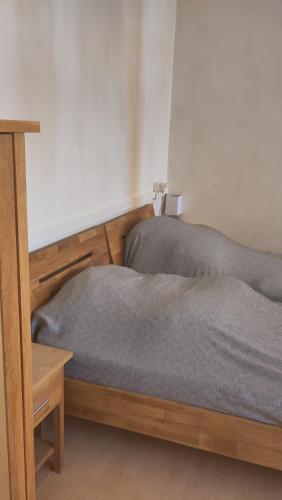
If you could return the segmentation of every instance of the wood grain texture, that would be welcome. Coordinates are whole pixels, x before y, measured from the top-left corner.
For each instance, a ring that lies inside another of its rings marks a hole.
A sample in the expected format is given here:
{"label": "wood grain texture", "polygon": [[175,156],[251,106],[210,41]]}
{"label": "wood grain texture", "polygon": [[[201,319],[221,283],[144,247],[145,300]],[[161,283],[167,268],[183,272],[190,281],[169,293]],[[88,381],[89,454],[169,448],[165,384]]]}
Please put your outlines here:
{"label": "wood grain texture", "polygon": [[43,345],[32,343],[32,387],[33,393],[39,387],[43,384],[50,379],[50,377],[54,374],[68,362],[73,356],[72,352]]}
{"label": "wood grain texture", "polygon": [[125,238],[132,228],[140,222],[144,220],[152,218],[154,215],[153,204],[148,204],[144,206],[131,211],[105,224],[106,231],[111,257],[111,261],[113,264],[124,265],[124,254]]}
{"label": "wood grain texture", "polygon": [[32,311],[49,300],[61,287],[66,281],[79,272],[88,267],[94,265],[102,265],[112,263],[116,264],[123,263],[123,252],[125,236],[137,223],[149,218],[153,216],[153,207],[151,204],[136,209],[105,224],[87,230],[35,251],[30,254],[31,307]]}
{"label": "wood grain texture", "polygon": [[[58,406],[54,410],[53,414],[54,432],[54,472],[61,473],[64,467],[64,397],[62,397],[61,401]],[[65,383],[62,379],[62,385]]]}
{"label": "wood grain texture", "polygon": [[65,468],[62,476],[52,473],[47,465],[37,474],[37,500],[242,500],[281,500],[282,482],[282,472],[272,470],[225,457],[115,428],[66,416],[65,422]]}
{"label": "wood grain texture", "polygon": [[7,420],[10,481],[11,496],[12,500],[19,500],[26,499],[25,455],[23,401],[21,342],[21,333],[19,301],[18,250],[15,193],[14,161],[13,152],[13,134],[0,134],[0,242],[1,276],[0,291],[2,307],[2,326],[4,363],[6,390]]}
{"label": "wood grain texture", "polygon": [[2,322],[1,303],[0,299],[0,499],[10,499],[10,486],[9,475],[8,454],[7,431],[7,427],[6,402],[5,386],[4,367],[3,351],[2,334]]}
{"label": "wood grain texture", "polygon": [[282,470],[282,427],[263,424],[255,421],[160,399],[71,379],[65,379],[65,410],[66,414],[140,433],[223,455],[276,469]]}
{"label": "wood grain texture", "polygon": [[33,390],[33,427],[35,428],[39,423],[43,421],[50,412],[53,411],[56,406],[62,402],[64,394],[63,378],[63,368],[59,368],[55,373],[50,374],[50,377],[39,385]]}
{"label": "wood grain texture", "polygon": [[[53,455],[54,471],[58,473],[62,471],[64,460],[64,365],[74,356],[71,352],[38,344],[32,344],[32,366],[33,382],[32,386],[33,398],[33,428],[37,426],[53,411],[54,442],[53,447]],[[41,456],[40,465],[44,462]],[[49,459],[46,453],[45,458]]]}
{"label": "wood grain texture", "polygon": [[44,464],[53,456],[54,450],[53,446],[50,444],[40,439],[36,438],[35,439],[34,453],[35,455],[35,467],[36,473],[40,468]]}
{"label": "wood grain texture", "polygon": [[[282,470],[282,428],[263,424],[250,420],[192,407],[186,405],[103,387],[77,380],[65,379],[65,409],[68,414],[122,428],[224,455]],[[47,297],[52,295],[72,273],[71,266],[58,275],[52,276],[52,273],[80,255],[81,240],[88,240],[89,232],[99,230],[103,243],[102,262],[99,255],[94,264],[104,263],[103,259],[114,264],[123,264],[124,241],[127,234],[137,223],[153,216],[153,205],[146,205],[92,230],[86,231],[31,254],[30,261],[32,287],[35,291],[33,306],[45,303]],[[74,265],[74,273],[92,264],[90,256],[86,261]],[[64,246],[68,249],[70,244],[71,258],[66,258]],[[96,241],[95,236],[88,249],[95,250]],[[43,282],[39,282],[49,273],[51,278]],[[41,292],[42,285],[46,287],[46,291]],[[108,253],[105,246],[108,242]],[[105,241],[105,230],[107,238]]]}
{"label": "wood grain texture", "polygon": [[0,120],[0,133],[14,133],[35,132],[40,132],[40,123],[36,121],[27,121],[7,120]]}
{"label": "wood grain texture", "polygon": [[99,265],[108,264],[110,261],[104,226],[102,225],[82,232],[36,251],[30,254],[31,305],[32,310],[49,300],[60,288],[66,281],[79,272],[92,265]]}
{"label": "wood grain texture", "polygon": [[33,429],[32,422],[32,369],[31,346],[31,329],[30,320],[31,316],[30,299],[30,281],[28,243],[27,213],[26,178],[25,155],[25,141],[23,133],[17,133],[13,135],[14,149],[15,200],[17,228],[17,250],[18,268],[19,300],[21,339],[22,371],[23,394],[24,428],[25,450],[25,457],[27,496],[28,500],[35,500],[34,451]]}

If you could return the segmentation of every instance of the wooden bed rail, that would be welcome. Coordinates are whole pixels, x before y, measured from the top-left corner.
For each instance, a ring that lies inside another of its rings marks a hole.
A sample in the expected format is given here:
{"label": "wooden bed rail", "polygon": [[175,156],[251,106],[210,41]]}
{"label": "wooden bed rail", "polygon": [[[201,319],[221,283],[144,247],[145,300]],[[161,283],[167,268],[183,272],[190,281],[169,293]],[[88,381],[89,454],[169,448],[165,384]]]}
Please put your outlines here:
{"label": "wooden bed rail", "polygon": [[139,433],[171,441],[180,444],[261,465],[282,471],[282,427],[266,424],[252,420],[192,406],[110,387],[103,386],[79,380],[65,378],[65,410],[66,414]]}

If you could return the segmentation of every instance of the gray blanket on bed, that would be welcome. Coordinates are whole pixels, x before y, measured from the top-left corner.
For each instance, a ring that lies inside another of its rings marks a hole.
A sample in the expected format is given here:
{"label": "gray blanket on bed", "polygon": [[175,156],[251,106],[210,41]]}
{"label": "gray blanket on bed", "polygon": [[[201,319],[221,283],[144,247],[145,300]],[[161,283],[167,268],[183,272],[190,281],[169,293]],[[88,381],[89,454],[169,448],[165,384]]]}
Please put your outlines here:
{"label": "gray blanket on bed", "polygon": [[50,302],[35,312],[32,323],[34,336],[37,342],[72,350],[75,358],[65,367],[67,376],[140,393],[251,418],[262,421],[282,424],[282,305],[271,301],[250,288],[244,283],[231,277],[187,278],[162,274],[153,276],[140,274],[130,269],[117,266],[105,266],[87,269],[69,281]]}
{"label": "gray blanket on bed", "polygon": [[282,301],[282,256],[268,252],[258,251],[245,247],[231,240],[219,232],[207,226],[190,224],[167,217],[156,217],[138,224],[127,236],[125,260],[127,266],[139,272],[152,274],[161,273],[176,274],[188,277],[215,275],[221,275],[232,276],[245,282],[255,290],[276,301]]}

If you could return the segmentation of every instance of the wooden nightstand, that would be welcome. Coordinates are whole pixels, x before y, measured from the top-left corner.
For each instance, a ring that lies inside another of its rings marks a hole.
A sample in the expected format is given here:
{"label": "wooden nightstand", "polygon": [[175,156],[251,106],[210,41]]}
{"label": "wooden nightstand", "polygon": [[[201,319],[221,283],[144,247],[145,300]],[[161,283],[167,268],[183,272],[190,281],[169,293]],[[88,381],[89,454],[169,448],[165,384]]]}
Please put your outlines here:
{"label": "wooden nightstand", "polygon": [[63,466],[64,444],[64,365],[73,357],[73,353],[66,351],[33,343],[32,346],[32,366],[33,396],[33,424],[34,430],[53,411],[54,442],[50,443],[39,438],[35,437],[35,462],[37,471],[53,454],[54,471],[61,472]]}

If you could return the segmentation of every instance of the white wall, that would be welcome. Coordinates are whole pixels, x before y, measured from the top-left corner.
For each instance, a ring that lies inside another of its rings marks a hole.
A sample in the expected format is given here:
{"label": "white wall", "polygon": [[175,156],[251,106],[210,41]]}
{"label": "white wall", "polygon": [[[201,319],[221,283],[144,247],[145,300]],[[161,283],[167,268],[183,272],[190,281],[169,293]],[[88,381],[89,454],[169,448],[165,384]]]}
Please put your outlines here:
{"label": "white wall", "polygon": [[177,13],[172,108],[171,134],[169,160],[169,183],[172,190],[183,192],[185,196],[185,219],[191,222],[209,224],[242,243],[261,249],[268,249],[282,252],[282,20],[282,2],[277,0],[179,0]]}
{"label": "white wall", "polygon": [[119,213],[150,198],[153,181],[166,180],[167,168],[176,0],[0,0],[0,52],[1,68],[0,91],[0,118],[41,120],[42,134],[27,136],[27,161],[30,246],[35,248]]}

